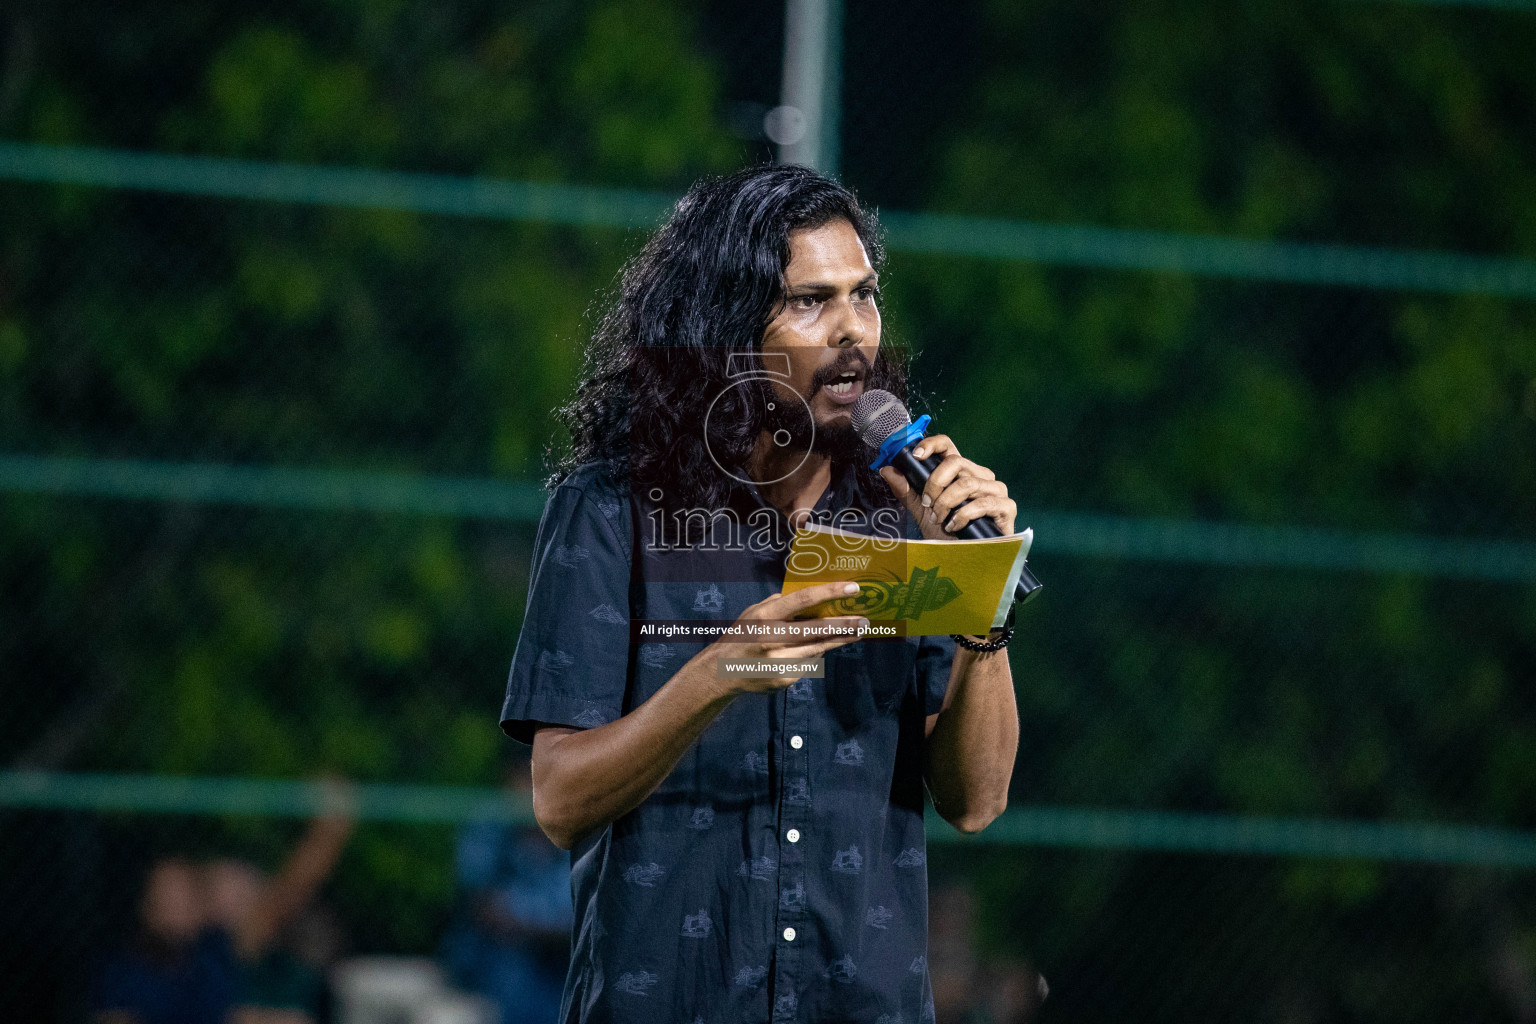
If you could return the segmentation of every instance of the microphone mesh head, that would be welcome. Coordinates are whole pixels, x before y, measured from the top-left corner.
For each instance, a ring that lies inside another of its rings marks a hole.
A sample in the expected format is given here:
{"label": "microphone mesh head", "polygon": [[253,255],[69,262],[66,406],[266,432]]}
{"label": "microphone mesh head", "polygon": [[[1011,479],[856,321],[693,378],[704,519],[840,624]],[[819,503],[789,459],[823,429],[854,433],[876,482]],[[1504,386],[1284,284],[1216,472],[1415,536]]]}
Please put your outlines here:
{"label": "microphone mesh head", "polygon": [[851,421],[854,431],[869,448],[878,449],[892,434],[911,423],[910,414],[901,401],[889,392],[879,389],[875,389],[862,393],[851,408]]}

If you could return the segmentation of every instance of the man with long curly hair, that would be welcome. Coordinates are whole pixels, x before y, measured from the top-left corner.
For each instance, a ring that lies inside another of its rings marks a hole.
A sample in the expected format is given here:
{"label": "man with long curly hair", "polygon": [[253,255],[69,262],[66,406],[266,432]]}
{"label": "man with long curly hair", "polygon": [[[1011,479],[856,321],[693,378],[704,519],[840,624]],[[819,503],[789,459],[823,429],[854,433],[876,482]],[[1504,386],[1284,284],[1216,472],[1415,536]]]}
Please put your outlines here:
{"label": "man with long curly hair", "polygon": [[[754,168],[695,186],[622,274],[622,285],[597,323],[584,376],[561,415],[573,442],[558,462],[536,544],[527,610],[511,670],[501,725],[511,737],[533,744],[534,813],[549,838],[571,852],[576,935],[560,1013],[564,1022],[818,1021],[917,1022],[933,1017],[926,957],[927,885],[923,818],[924,786],[942,817],[964,832],[980,831],[1004,809],[1019,727],[1007,655],[960,650],[948,637],[666,640],[666,623],[784,620],[857,585],[835,582],[781,594],[791,528],[812,519],[867,533],[939,539],[981,515],[1011,534],[1016,506],[990,471],[961,456],[946,436],[924,438],[916,454],[944,457],[920,495],[890,468],[874,473],[850,426],[850,405],[869,387],[906,395],[904,362],[882,347],[878,276],[884,259],[875,220],[843,186],[802,167]],[[823,673],[721,678],[720,658],[801,662],[822,656]]]}

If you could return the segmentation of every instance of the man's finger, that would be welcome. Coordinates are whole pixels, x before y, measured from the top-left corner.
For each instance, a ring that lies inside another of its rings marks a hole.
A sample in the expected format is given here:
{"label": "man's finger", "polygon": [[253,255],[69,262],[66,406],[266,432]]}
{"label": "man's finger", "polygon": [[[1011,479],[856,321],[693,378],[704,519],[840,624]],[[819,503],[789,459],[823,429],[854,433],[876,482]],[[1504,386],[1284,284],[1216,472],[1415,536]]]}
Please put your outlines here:
{"label": "man's finger", "polygon": [[902,474],[891,466],[881,467],[880,474],[890,487],[894,496],[899,500],[913,518],[920,522],[923,518],[924,510],[920,502],[920,494],[911,485]]}
{"label": "man's finger", "polygon": [[904,476],[893,467],[884,465],[879,471],[880,476],[885,480],[890,487],[894,496],[905,502],[911,497],[912,487]]}
{"label": "man's finger", "polygon": [[829,650],[855,642],[863,638],[857,636],[842,636],[819,641],[815,643],[793,648],[782,648],[777,650],[772,657],[776,659],[792,660],[809,658],[824,653]]}
{"label": "man's finger", "polygon": [[932,473],[923,491],[922,500],[925,507],[931,507],[940,495],[970,463],[955,452],[950,452]]}
{"label": "man's finger", "polygon": [[947,532],[954,533],[970,522],[985,517],[990,517],[1002,521],[997,524],[1004,534],[1013,533],[1013,525],[1016,514],[1016,503],[1011,499],[994,495],[983,495],[972,500],[958,510],[945,528]]}
{"label": "man's finger", "polygon": [[829,600],[851,596],[858,593],[860,585],[850,580],[818,584],[781,596],[774,603],[774,617],[791,618],[797,613]]}
{"label": "man's finger", "polygon": [[922,459],[932,455],[943,455],[953,452],[958,454],[958,450],[947,435],[936,434],[923,438],[914,448],[913,453],[916,458]]}
{"label": "man's finger", "polygon": [[[868,619],[858,616],[844,616],[802,620],[795,620],[801,623],[814,623],[818,628],[833,629],[840,628],[854,632],[837,634],[838,637],[852,636],[856,638],[858,628],[869,626]],[[789,637],[764,640],[763,644],[768,650],[767,656],[774,657],[785,648],[812,642],[819,642],[823,638],[819,636],[814,638],[802,637]]]}
{"label": "man's finger", "polygon": [[983,480],[966,474],[961,476],[941,493],[934,501],[932,510],[936,518],[942,523],[950,512],[960,507],[965,502],[974,500],[984,496],[1006,496],[1006,486],[996,480]]}
{"label": "man's finger", "polygon": [[[784,613],[786,609],[792,607],[797,598],[806,593],[806,591],[799,591],[789,594],[779,591],[743,610],[741,618],[759,619],[788,617]],[[828,586],[837,587],[838,583],[818,584],[817,587]],[[811,591],[816,588],[806,588]]]}

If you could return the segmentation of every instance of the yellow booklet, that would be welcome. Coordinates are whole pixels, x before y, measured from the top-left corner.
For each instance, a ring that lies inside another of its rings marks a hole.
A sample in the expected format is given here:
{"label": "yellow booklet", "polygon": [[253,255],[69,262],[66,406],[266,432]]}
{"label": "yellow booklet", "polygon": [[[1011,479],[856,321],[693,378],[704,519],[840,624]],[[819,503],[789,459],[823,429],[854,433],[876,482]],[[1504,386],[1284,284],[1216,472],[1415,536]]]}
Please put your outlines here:
{"label": "yellow booklet", "polygon": [[985,540],[913,540],[873,537],[811,524],[795,532],[782,592],[789,593],[820,583],[847,580],[861,584],[858,594],[819,604],[809,611],[815,617],[861,615],[869,619],[876,635],[892,630],[888,635],[984,634],[1003,625],[1032,540],[1032,530]]}

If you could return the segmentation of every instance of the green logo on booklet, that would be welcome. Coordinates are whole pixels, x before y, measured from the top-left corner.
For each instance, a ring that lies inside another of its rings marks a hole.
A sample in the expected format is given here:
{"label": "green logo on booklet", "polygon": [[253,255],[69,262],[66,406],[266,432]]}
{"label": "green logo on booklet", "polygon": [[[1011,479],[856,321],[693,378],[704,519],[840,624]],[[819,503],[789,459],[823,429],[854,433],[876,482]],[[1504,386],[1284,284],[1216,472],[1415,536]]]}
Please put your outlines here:
{"label": "green logo on booklet", "polygon": [[837,615],[859,614],[872,619],[920,619],[926,612],[941,608],[963,593],[952,578],[940,575],[936,567],[931,569],[914,568],[909,580],[904,581],[894,573],[887,573],[889,579],[859,579],[860,589],[858,594],[835,600],[833,606]]}

